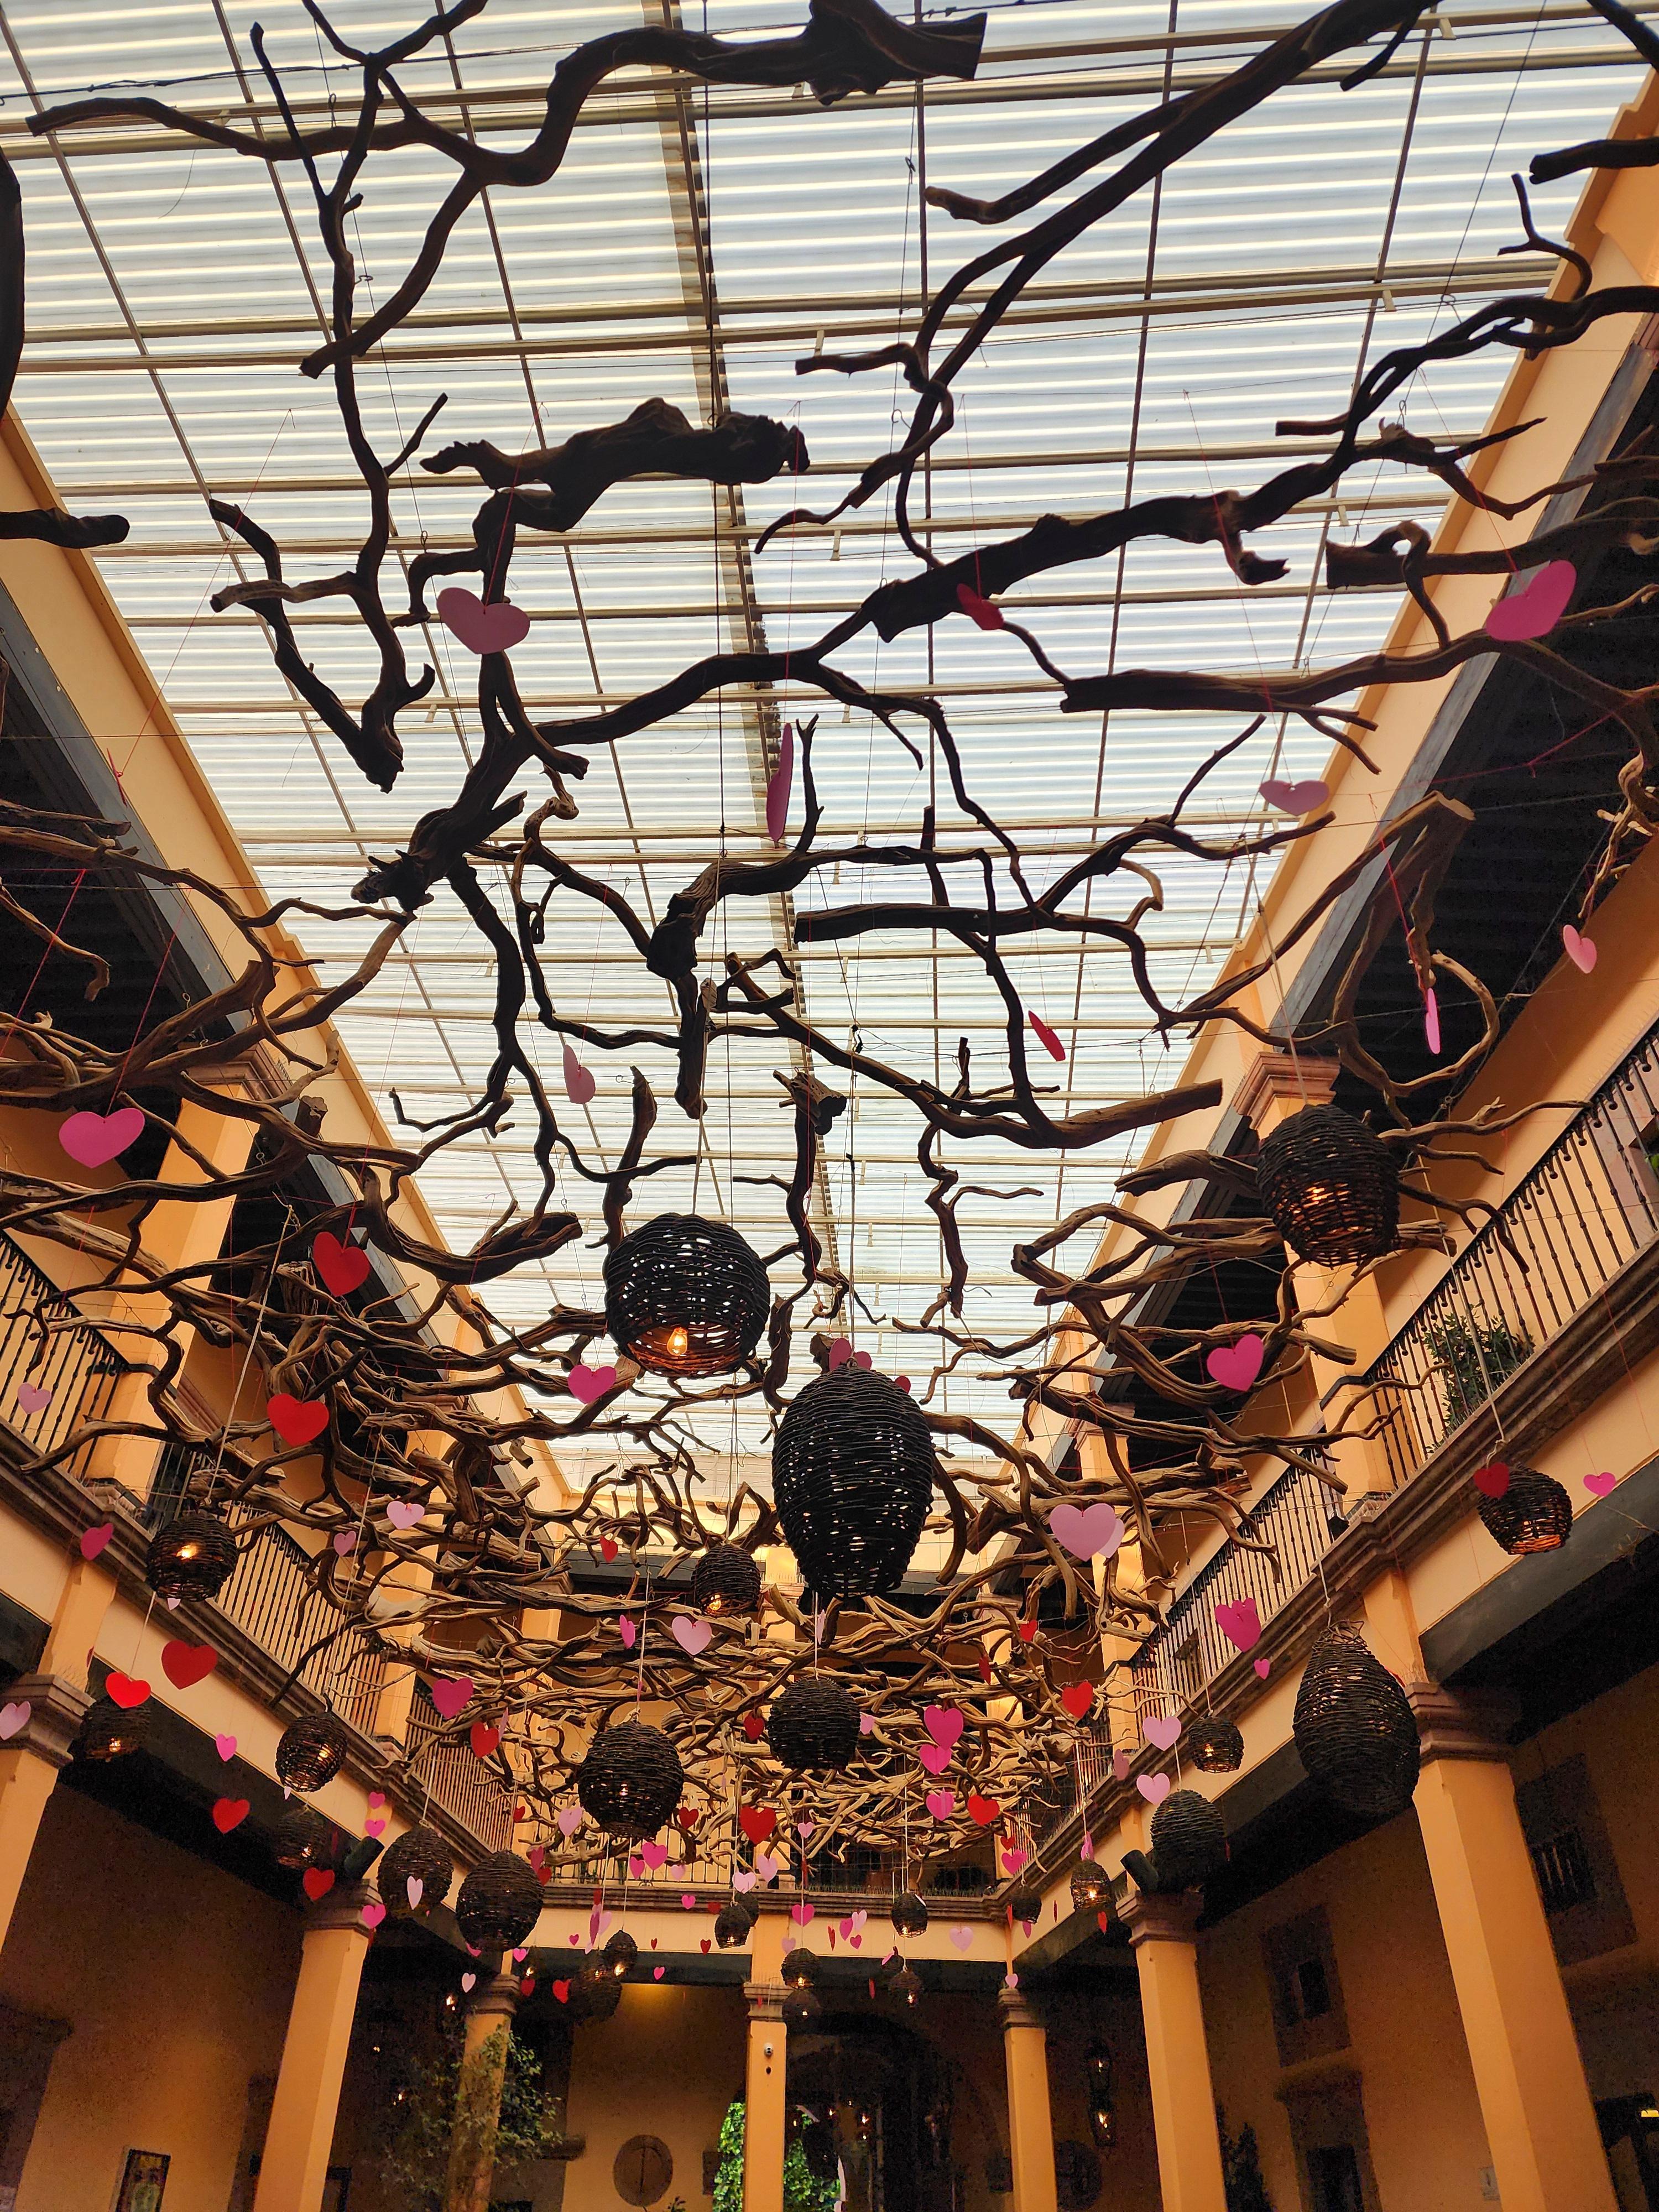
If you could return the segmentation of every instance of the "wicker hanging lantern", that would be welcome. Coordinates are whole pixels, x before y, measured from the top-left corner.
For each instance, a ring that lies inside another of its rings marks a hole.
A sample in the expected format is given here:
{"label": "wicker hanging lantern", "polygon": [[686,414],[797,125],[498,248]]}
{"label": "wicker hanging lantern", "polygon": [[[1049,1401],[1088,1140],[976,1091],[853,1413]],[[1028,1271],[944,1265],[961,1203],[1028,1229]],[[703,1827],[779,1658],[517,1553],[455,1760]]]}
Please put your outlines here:
{"label": "wicker hanging lantern", "polygon": [[1072,1877],[1071,1893],[1074,1910],[1088,1911],[1109,1911],[1111,1904],[1111,1887],[1108,1876],[1096,1866],[1085,1866]]}
{"label": "wicker hanging lantern", "polygon": [[626,1929],[619,1928],[611,1934],[604,1946],[602,1955],[612,1977],[621,1980],[638,1960],[638,1944]]}
{"label": "wicker hanging lantern", "polygon": [[712,1545],[699,1556],[692,1573],[690,1592],[692,1603],[708,1617],[736,1618],[752,1613],[759,1603],[762,1588],[761,1569],[751,1553],[736,1544],[720,1542]]}
{"label": "wicker hanging lantern", "polygon": [[1243,1741],[1241,1730],[1232,1721],[1218,1716],[1209,1716],[1188,1723],[1182,1741],[1194,1765],[1205,1772],[1233,1772],[1242,1765],[1243,1753]]}
{"label": "wicker hanging lantern", "polygon": [[1006,1900],[1006,1909],[1012,1921],[1028,1925],[1035,1923],[1042,1911],[1042,1898],[1038,1892],[1030,1889],[1017,1889],[1009,1893]]}
{"label": "wicker hanging lantern", "polygon": [[1420,1754],[1417,1723],[1402,1688],[1373,1656],[1356,1629],[1337,1625],[1326,1632],[1309,1659],[1297,1693],[1292,1723],[1296,1746],[1310,1779],[1346,1809],[1375,1820],[1390,1817],[1409,1806],[1418,1777]]}
{"label": "wicker hanging lantern", "polygon": [[1309,1105],[1284,1120],[1262,1139],[1256,1164],[1258,1190],[1278,1230],[1298,1258],[1332,1266],[1362,1263],[1391,1252],[1398,1243],[1399,1166],[1391,1150],[1352,1115],[1332,1105]]}
{"label": "wicker hanging lantern", "polygon": [[[575,2021],[605,2021],[614,2016],[620,2004],[623,1983],[605,1968],[601,1954],[591,1953],[572,1979],[568,2003],[568,2016]],[[590,1972],[589,1960],[599,1960],[599,1966]]]}
{"label": "wicker hanging lantern", "polygon": [[412,1879],[421,1883],[420,1904],[428,1910],[443,1904],[453,1881],[453,1859],[442,1838],[430,1827],[418,1823],[404,1832],[385,1850],[375,1877],[381,1895],[392,1912],[401,1913],[414,1910],[409,1901],[408,1882]]}
{"label": "wicker hanging lantern", "polygon": [[161,1528],[151,1540],[146,1557],[146,1579],[150,1589],[165,1601],[210,1600],[216,1597],[237,1564],[238,1553],[234,1535],[220,1516],[201,1510],[181,1511]]}
{"label": "wicker hanging lantern", "polygon": [[148,1702],[131,1709],[124,1709],[105,1692],[92,1702],[84,1717],[77,1745],[81,1758],[102,1763],[144,1747],[150,1732],[152,1712]]}
{"label": "wicker hanging lantern", "polygon": [[894,1589],[907,1568],[927,1517],[935,1474],[934,1453],[927,1420],[909,1395],[885,1376],[848,1361],[803,1388],[780,1424],[773,1453],[774,1498],[785,1535],[808,1588],[820,1597],[854,1597]]}
{"label": "wicker hanging lantern", "polygon": [[818,1963],[814,1954],[798,1945],[785,1956],[780,1971],[782,1982],[790,1988],[799,1989],[811,1987],[815,1979]]}
{"label": "wicker hanging lantern", "polygon": [[642,1723],[630,1722],[603,1730],[595,1737],[576,1775],[578,1796],[583,1809],[607,1835],[636,1842],[653,1836],[672,1818],[683,1790],[683,1770],[672,1741],[660,1730]]}
{"label": "wicker hanging lantern", "polygon": [[783,2000],[781,2010],[782,2019],[787,2027],[799,2030],[808,2029],[817,2021],[822,2013],[821,2002],[815,1991],[809,1988],[795,1988]]}
{"label": "wicker hanging lantern", "polygon": [[919,1894],[908,1891],[896,1898],[890,1914],[891,1924],[897,1934],[906,1937],[918,1936],[926,1930],[929,1918],[927,1907]]}
{"label": "wicker hanging lantern", "polygon": [[1185,1888],[1200,1884],[1225,1863],[1227,1850],[1224,1824],[1218,1808],[1198,1792],[1185,1789],[1173,1791],[1162,1801],[1152,1815],[1150,1851],[1159,1877],[1173,1887]]}
{"label": "wicker hanging lantern", "polygon": [[285,1808],[274,1832],[273,1844],[276,1863],[288,1869],[301,1869],[317,1863],[327,1853],[333,1831],[327,1819],[313,1808],[297,1803]]}
{"label": "wicker hanging lantern", "polygon": [[907,2008],[915,2008],[923,1991],[924,1984],[914,1968],[905,1964],[891,1978],[887,1985],[889,1993]]}
{"label": "wicker hanging lantern", "polygon": [[1505,1552],[1516,1556],[1559,1549],[1571,1534],[1574,1511],[1570,1495],[1559,1483],[1539,1471],[1511,1465],[1507,1488],[1497,1498],[1480,1495],[1477,1510],[1484,1526]]}
{"label": "wicker hanging lantern", "polygon": [[734,1899],[723,1905],[715,1918],[714,1937],[716,1946],[723,1951],[744,1947],[749,1941],[754,1923],[748,1911],[741,1902]]}
{"label": "wicker hanging lantern", "polygon": [[642,1367],[655,1373],[687,1377],[731,1372],[753,1352],[769,1311],[770,1291],[765,1267],[747,1243],[727,1224],[694,1215],[665,1213],[625,1237],[609,1253],[604,1266],[606,1329],[614,1342]]}
{"label": "wicker hanging lantern", "polygon": [[860,1710],[856,1701],[839,1683],[823,1677],[797,1677],[773,1704],[766,1722],[766,1735],[772,1753],[786,1768],[798,1773],[843,1771],[857,1753],[860,1735]]}
{"label": "wicker hanging lantern", "polygon": [[504,1850],[487,1856],[465,1877],[456,1901],[455,1917],[465,1939],[481,1951],[501,1952],[522,1944],[535,1925],[542,1908],[542,1887],[526,1861]]}
{"label": "wicker hanging lantern", "polygon": [[343,1723],[328,1711],[302,1717],[283,1732],[275,1753],[276,1778],[290,1790],[310,1795],[327,1784],[339,1772],[349,1745],[349,1732]]}

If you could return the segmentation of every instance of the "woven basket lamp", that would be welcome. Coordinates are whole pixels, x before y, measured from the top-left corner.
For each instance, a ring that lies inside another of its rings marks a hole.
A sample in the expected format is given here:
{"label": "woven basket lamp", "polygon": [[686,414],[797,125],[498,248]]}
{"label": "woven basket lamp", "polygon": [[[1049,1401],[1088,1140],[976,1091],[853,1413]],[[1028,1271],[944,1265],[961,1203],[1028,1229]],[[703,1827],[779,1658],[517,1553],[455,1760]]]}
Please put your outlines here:
{"label": "woven basket lamp", "polygon": [[453,1882],[453,1859],[442,1838],[430,1827],[418,1823],[404,1832],[385,1850],[376,1874],[377,1887],[388,1907],[393,1913],[410,1912],[408,1883],[412,1878],[422,1884],[420,1904],[428,1910],[443,1904]]}
{"label": "woven basket lamp", "polygon": [[1243,1737],[1236,1723],[1222,1717],[1210,1716],[1188,1723],[1184,1737],[1184,1747],[1194,1766],[1205,1772],[1231,1772],[1239,1770],[1243,1758]]}
{"label": "woven basket lamp", "polygon": [[1160,1879],[1182,1889],[1200,1884],[1225,1863],[1227,1853],[1224,1824],[1218,1808],[1195,1790],[1178,1790],[1167,1796],[1153,1813],[1151,1832],[1151,1854]]}
{"label": "woven basket lamp", "polygon": [[809,1988],[795,1988],[784,1999],[781,2008],[781,2017],[787,2027],[800,2030],[809,2028],[817,2021],[822,2013],[821,2002],[815,1991]]}
{"label": "woven basket lamp", "polygon": [[1111,1903],[1111,1887],[1108,1876],[1096,1867],[1084,1867],[1073,1876],[1070,1887],[1073,1909],[1078,1911],[1096,1911],[1109,1910]]}
{"label": "woven basket lamp", "polygon": [[1409,1702],[1397,1681],[1374,1657],[1356,1629],[1337,1625],[1313,1649],[1298,1689],[1292,1723],[1296,1746],[1310,1778],[1338,1803],[1356,1814],[1379,1820],[1390,1817],[1409,1806],[1419,1775],[1420,1752],[1418,1729]]}
{"label": "woven basket lamp", "polygon": [[1042,1911],[1042,1897],[1038,1892],[1030,1889],[1012,1891],[1005,1900],[1007,1911],[1013,1922],[1029,1925],[1036,1922]]}
{"label": "woven basket lamp", "polygon": [[907,1891],[896,1898],[890,1914],[891,1924],[897,1934],[908,1937],[917,1936],[926,1931],[929,1918],[927,1907],[917,1893]]}
{"label": "woven basket lamp", "polygon": [[600,1954],[607,1964],[608,1971],[617,1978],[621,1979],[636,1963],[638,1956],[638,1944],[625,1929],[617,1929],[608,1939]]}
{"label": "woven basket lamp", "polygon": [[860,1735],[860,1710],[855,1699],[838,1683],[823,1678],[797,1677],[774,1703],[766,1721],[766,1733],[772,1754],[787,1768],[797,1773],[846,1770],[857,1753]]}
{"label": "woven basket lamp", "polygon": [[924,1984],[915,1969],[905,1964],[891,1978],[887,1986],[889,1993],[908,2008],[915,2008],[923,1991]]}
{"label": "woven basket lamp", "polygon": [[284,1811],[274,1832],[273,1844],[276,1863],[288,1869],[302,1869],[316,1863],[327,1851],[333,1830],[326,1818],[313,1808],[295,1802]]}
{"label": "woven basket lamp", "polygon": [[691,1214],[660,1214],[620,1242],[608,1255],[604,1266],[606,1330],[614,1342],[643,1368],[661,1375],[694,1376],[731,1372],[753,1352],[770,1311],[770,1291],[765,1267],[748,1243],[726,1224]]}
{"label": "woven basket lamp", "polygon": [[339,1772],[350,1743],[349,1733],[343,1723],[330,1711],[301,1717],[285,1729],[277,1744],[274,1760],[277,1778],[290,1790],[309,1795],[327,1784]]}
{"label": "woven basket lamp", "polygon": [[753,1613],[759,1602],[762,1589],[761,1569],[753,1556],[741,1547],[720,1541],[709,1547],[699,1558],[693,1571],[690,1589],[691,1602],[707,1616],[717,1618],[736,1618]]}
{"label": "woven basket lamp", "polygon": [[1353,1116],[1332,1105],[1310,1105],[1287,1117],[1262,1139],[1256,1162],[1257,1189],[1278,1230],[1298,1258],[1332,1266],[1362,1263],[1391,1252],[1398,1243],[1399,1168],[1392,1151]]}
{"label": "woven basket lamp", "polygon": [[1506,1553],[1517,1556],[1559,1549],[1571,1534],[1574,1511],[1570,1495],[1558,1481],[1537,1470],[1513,1466],[1510,1468],[1508,1488],[1497,1498],[1480,1494],[1478,1509],[1482,1523]]}
{"label": "woven basket lamp", "polygon": [[714,1922],[714,1938],[716,1946],[723,1951],[744,1947],[749,1942],[754,1923],[745,1906],[738,1899],[732,1899],[721,1906]]}
{"label": "woven basket lamp", "polygon": [[[568,2009],[569,2018],[579,2021],[605,2021],[614,2016],[620,2004],[623,1982],[604,1968],[601,1954],[591,1953],[572,1979]],[[600,1966],[590,1972],[589,1960],[599,1960]]]}
{"label": "woven basket lamp", "polygon": [[150,1589],[163,1600],[210,1600],[216,1597],[237,1564],[238,1553],[234,1534],[216,1513],[189,1510],[175,1516],[151,1540],[146,1557],[146,1580]]}
{"label": "woven basket lamp", "polygon": [[80,1757],[94,1761],[107,1761],[144,1747],[150,1732],[152,1712],[149,1702],[131,1709],[124,1709],[105,1692],[92,1702],[83,1719],[77,1746]]}
{"label": "woven basket lamp", "polygon": [[672,1817],[679,1801],[684,1780],[680,1760],[670,1739],[661,1731],[643,1723],[630,1722],[603,1730],[595,1737],[576,1775],[578,1797],[584,1810],[608,1836],[640,1841],[655,1834]]}
{"label": "woven basket lamp", "polygon": [[895,1589],[908,1565],[928,1511],[935,1474],[933,1446],[927,1419],[910,1396],[885,1376],[849,1361],[805,1386],[790,1405],[779,1427],[773,1451],[774,1498],[785,1535],[806,1586],[819,1597],[855,1597]]}
{"label": "woven basket lamp", "polygon": [[455,1905],[455,1917],[465,1939],[481,1951],[505,1952],[522,1943],[535,1926],[542,1908],[542,1887],[527,1863],[509,1850],[487,1855],[465,1877]]}
{"label": "woven basket lamp", "polygon": [[798,1945],[784,1956],[780,1971],[782,1982],[790,1988],[806,1988],[812,1984],[816,1978],[818,1962],[814,1954]]}

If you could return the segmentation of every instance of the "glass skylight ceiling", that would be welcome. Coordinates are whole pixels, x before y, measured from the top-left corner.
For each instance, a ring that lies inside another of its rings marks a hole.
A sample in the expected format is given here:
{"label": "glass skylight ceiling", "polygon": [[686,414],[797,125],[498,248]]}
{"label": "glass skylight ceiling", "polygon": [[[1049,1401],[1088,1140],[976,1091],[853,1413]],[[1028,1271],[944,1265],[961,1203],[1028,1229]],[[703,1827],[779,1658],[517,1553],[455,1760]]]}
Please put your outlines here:
{"label": "glass skylight ceiling", "polygon": [[[577,714],[627,696],[716,647],[805,643],[908,560],[881,502],[750,555],[754,535],[787,504],[830,505],[909,411],[895,375],[798,377],[799,358],[908,334],[928,285],[1000,235],[921,210],[918,179],[993,195],[1164,94],[1222,72],[1296,17],[1213,0],[1143,5],[993,4],[980,79],[819,109],[808,95],[705,89],[636,70],[590,101],[561,175],[542,190],[495,192],[460,226],[427,301],[359,378],[373,434],[389,457],[440,392],[449,400],[425,447],[481,436],[514,451],[615,420],[655,395],[706,421],[712,397],[800,424],[813,458],[810,479],[726,493],[652,481],[610,492],[568,541],[520,538],[511,594],[536,620],[514,661],[532,714]],[[412,649],[439,672],[432,698],[401,718],[408,766],[389,796],[372,789],[275,672],[256,618],[207,604],[250,563],[208,517],[205,491],[239,500],[284,546],[291,580],[345,566],[367,513],[327,387],[299,376],[328,285],[303,177],[130,125],[29,138],[32,106],[115,88],[279,131],[247,35],[257,12],[301,121],[351,110],[356,88],[295,0],[67,3],[6,10],[3,137],[24,184],[31,333],[17,404],[69,506],[131,515],[131,539],[97,557],[268,891],[343,902],[369,854],[388,854],[456,786],[477,744],[473,661],[435,624]],[[1534,151],[1600,134],[1640,79],[1625,44],[1583,9],[1443,9],[1376,82],[1344,94],[1328,70],[1224,133],[1053,264],[969,372],[931,485],[932,528],[952,554],[1054,511],[1080,516],[1156,492],[1254,484],[1296,448],[1273,424],[1340,410],[1363,362],[1550,272],[1540,256],[1496,257],[1520,237],[1509,177]],[[1391,594],[1327,596],[1318,581],[1323,539],[1436,514],[1431,484],[1361,476],[1253,544],[1291,562],[1289,580],[1246,594],[1215,551],[1145,542],[1117,561],[1051,573],[1008,599],[1062,666],[1274,667],[1335,661],[1377,645],[1395,610]],[[1068,717],[1017,643],[956,619],[878,648],[872,635],[840,656],[850,672],[944,701],[976,797],[1018,836],[1038,884],[1088,848],[1098,829],[1165,805],[1229,726],[1198,716]],[[762,708],[734,692],[598,754],[559,846],[657,920],[670,894],[719,853],[766,854]],[[791,1165],[783,1045],[713,1054],[701,1128],[674,1108],[670,1055],[586,1053],[599,1095],[572,1126],[609,1161],[627,1130],[629,1059],[641,1058],[663,1105],[652,1149],[696,1158],[639,1187],[632,1219],[673,1205],[730,1216],[764,1252],[788,1241],[775,1175]],[[927,1372],[927,1346],[893,1329],[936,1296],[943,1265],[907,1109],[865,1085],[832,1133],[817,1210],[830,1253],[856,1285],[854,1336],[887,1371]],[[490,1053],[487,969],[453,899],[441,890],[341,1032],[395,1129],[391,1089],[422,1120],[472,1097]],[[1002,1006],[971,957],[908,933],[803,951],[806,1006],[829,1035],[931,1074],[967,1036],[981,1072],[1004,1065]],[[1008,1247],[1115,1188],[1132,1139],[1063,1158],[990,1144],[945,1148],[969,1180],[1016,1196],[965,1202],[971,1328],[1012,1338],[1037,1320]],[[495,143],[528,138],[558,56],[637,10],[493,3],[404,83]],[[1015,952],[1018,986],[1069,1050],[1049,1079],[1073,1109],[1168,1083],[1186,1049],[1158,1050],[1121,955]],[[785,688],[782,715],[817,714],[826,842],[914,836],[936,787],[947,847],[978,842],[938,777],[867,719]],[[547,969],[562,1013],[611,1025],[672,1025],[668,995],[592,903],[568,898],[550,910]],[[1254,909],[1266,872],[1174,860],[1147,933],[1167,1000],[1203,988]],[[374,155],[354,224],[368,302],[401,276],[452,173],[422,153]],[[463,1245],[538,1185],[524,1133],[449,1150],[422,1183],[451,1241]],[[1270,726],[1212,778],[1189,818],[1222,836],[1259,817],[1263,775],[1318,774],[1322,742]],[[1510,362],[1497,351],[1419,378],[1390,414],[1435,432],[1478,432]],[[465,543],[477,482],[410,470],[395,496],[401,555]],[[536,1317],[550,1293],[597,1304],[601,1251],[587,1243],[489,1287],[505,1321]],[[340,602],[297,612],[305,651],[349,692],[369,664]],[[787,938],[780,903],[727,902],[702,943],[708,963]],[[337,0],[330,18],[349,40],[374,46],[412,26],[419,8]],[[682,20],[728,36],[795,27],[795,8],[722,0]],[[1005,1387],[956,1376],[933,1403],[1012,1425]],[[854,903],[867,886],[850,866],[802,890],[802,902]],[[1534,196],[1539,227],[1559,235],[1578,189],[1575,179]],[[561,1041],[530,1032],[556,1096]],[[314,934],[331,964],[369,933]],[[599,1227],[590,1188],[569,1178],[563,1196]],[[764,1424],[745,1413],[736,1442],[759,1447]],[[734,1425],[723,1412],[706,1441],[729,1450]]]}

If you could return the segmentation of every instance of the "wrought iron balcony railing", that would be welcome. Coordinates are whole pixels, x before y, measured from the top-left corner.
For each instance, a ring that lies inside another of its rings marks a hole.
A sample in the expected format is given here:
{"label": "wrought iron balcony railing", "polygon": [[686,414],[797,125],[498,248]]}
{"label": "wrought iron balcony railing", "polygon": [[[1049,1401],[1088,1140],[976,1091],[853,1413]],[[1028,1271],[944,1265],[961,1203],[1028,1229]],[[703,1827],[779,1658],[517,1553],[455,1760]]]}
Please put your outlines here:
{"label": "wrought iron balcony railing", "polygon": [[[82,1317],[31,1258],[8,1237],[0,1237],[0,1419],[36,1454],[51,1454],[83,1425],[105,1418],[127,1364],[105,1335]],[[88,1444],[62,1463],[64,1472],[78,1479],[85,1474],[93,1448]],[[45,1399],[31,1397],[33,1411],[17,1395],[24,1385]]]}

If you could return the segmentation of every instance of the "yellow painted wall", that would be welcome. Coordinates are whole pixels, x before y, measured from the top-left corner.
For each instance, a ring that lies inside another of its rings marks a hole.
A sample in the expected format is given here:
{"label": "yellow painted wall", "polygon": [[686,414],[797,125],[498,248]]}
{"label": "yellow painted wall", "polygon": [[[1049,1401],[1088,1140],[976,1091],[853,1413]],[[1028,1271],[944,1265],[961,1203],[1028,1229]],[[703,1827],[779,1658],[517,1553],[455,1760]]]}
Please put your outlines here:
{"label": "yellow painted wall", "polygon": [[743,2094],[746,2012],[741,1990],[629,1984],[624,1988],[617,2011],[611,2021],[583,2023],[574,2033],[568,2111],[568,2131],[586,2137],[586,2152],[568,2168],[563,2212],[615,2212],[618,2201],[612,2174],[616,2154],[636,2133],[653,2134],[668,2145],[675,2171],[668,2195],[684,2197],[690,2212],[702,2203],[702,2154],[717,2145],[720,2127],[730,2102]]}
{"label": "yellow painted wall", "polygon": [[1131,1988],[1121,1993],[1038,1999],[1047,2023],[1050,2100],[1056,2140],[1071,2139],[1092,2148],[1086,2108],[1085,2053],[1097,2037],[1109,2046],[1114,2057],[1114,2098],[1118,2117],[1118,2142],[1114,2150],[1101,2154],[1102,2190],[1093,2212],[1158,2212],[1160,2196],[1148,2076],[1138,1995]]}
{"label": "yellow painted wall", "polygon": [[226,2212],[252,2077],[276,2074],[300,1952],[299,1915],[76,1793],[59,1788],[50,1800],[0,1963],[0,2002],[74,2023],[58,2051],[24,2170],[16,2212],[102,2212],[112,2201],[128,2148],[170,2153],[166,2212]]}

